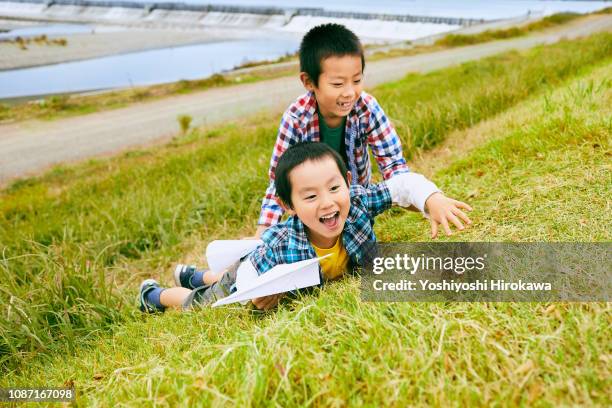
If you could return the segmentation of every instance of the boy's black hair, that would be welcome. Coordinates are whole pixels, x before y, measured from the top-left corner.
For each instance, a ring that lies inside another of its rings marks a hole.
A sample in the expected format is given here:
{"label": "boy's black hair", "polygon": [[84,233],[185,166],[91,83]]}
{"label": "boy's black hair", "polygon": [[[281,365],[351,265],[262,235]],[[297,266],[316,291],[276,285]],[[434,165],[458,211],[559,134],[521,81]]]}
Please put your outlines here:
{"label": "boy's black hair", "polygon": [[348,55],[360,56],[362,65],[362,72],[365,67],[365,61],[363,48],[361,42],[355,34],[344,26],[339,24],[330,23],[316,26],[306,33],[301,42],[299,50],[300,66],[301,72],[305,72],[313,83],[318,87],[318,80],[321,73],[322,73],[321,64],[324,59],[334,56],[340,57]]}
{"label": "boy's black hair", "polygon": [[349,185],[347,175],[347,169],[343,160],[339,154],[329,146],[320,142],[301,142],[292,146],[283,153],[278,162],[275,171],[275,183],[276,193],[280,200],[290,208],[294,208],[291,198],[292,187],[289,178],[289,174],[294,168],[307,161],[317,161],[329,156],[334,159],[345,182]]}

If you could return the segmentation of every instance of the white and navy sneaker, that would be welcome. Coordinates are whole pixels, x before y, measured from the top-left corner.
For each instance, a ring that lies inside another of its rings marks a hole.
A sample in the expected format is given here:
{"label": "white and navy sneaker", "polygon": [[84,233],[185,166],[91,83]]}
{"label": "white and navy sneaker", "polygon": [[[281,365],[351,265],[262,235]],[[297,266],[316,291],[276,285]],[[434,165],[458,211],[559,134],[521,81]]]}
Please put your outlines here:
{"label": "white and navy sneaker", "polygon": [[[192,284],[192,278],[197,270],[196,266],[192,265],[178,264],[175,269],[174,274],[175,285],[190,289],[194,289],[197,287]],[[199,286],[203,285],[198,285]]]}
{"label": "white and navy sneaker", "polygon": [[147,295],[150,291],[160,287],[159,283],[153,279],[146,279],[141,283],[140,288],[139,303],[140,301],[140,311],[147,313],[156,313],[162,311],[158,309],[155,305],[150,304],[146,299]]}

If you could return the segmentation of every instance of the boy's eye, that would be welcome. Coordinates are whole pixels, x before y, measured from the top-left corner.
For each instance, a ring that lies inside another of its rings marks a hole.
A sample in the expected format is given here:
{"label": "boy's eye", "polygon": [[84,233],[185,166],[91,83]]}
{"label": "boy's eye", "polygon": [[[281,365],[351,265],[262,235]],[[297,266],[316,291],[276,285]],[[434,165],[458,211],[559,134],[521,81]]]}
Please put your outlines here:
{"label": "boy's eye", "polygon": [[304,200],[310,201],[316,198],[316,195],[309,195],[303,198],[306,199]]}
{"label": "boy's eye", "polygon": [[331,187],[330,191],[335,192],[339,190],[340,188],[340,186],[338,185]]}
{"label": "boy's eye", "polygon": [[341,83],[332,83],[332,86],[337,87],[341,87],[344,85]]}
{"label": "boy's eye", "polygon": [[361,79],[356,80],[354,82],[355,84],[359,84],[361,81]]}

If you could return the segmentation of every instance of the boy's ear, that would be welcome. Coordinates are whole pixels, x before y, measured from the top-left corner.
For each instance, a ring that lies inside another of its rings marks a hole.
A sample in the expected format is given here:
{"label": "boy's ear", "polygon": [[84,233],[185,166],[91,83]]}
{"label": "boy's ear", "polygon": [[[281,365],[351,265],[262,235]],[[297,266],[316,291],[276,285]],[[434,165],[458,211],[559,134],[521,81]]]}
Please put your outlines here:
{"label": "boy's ear", "polygon": [[287,205],[279,198],[277,201],[283,210],[290,215],[295,215],[295,211],[292,209]]}
{"label": "boy's ear", "polygon": [[347,181],[349,186],[349,188],[352,183],[352,173],[349,171],[347,171]]}
{"label": "boy's ear", "polygon": [[313,82],[309,76],[306,72],[300,72],[300,79],[304,87],[309,91],[314,91],[315,86]]}

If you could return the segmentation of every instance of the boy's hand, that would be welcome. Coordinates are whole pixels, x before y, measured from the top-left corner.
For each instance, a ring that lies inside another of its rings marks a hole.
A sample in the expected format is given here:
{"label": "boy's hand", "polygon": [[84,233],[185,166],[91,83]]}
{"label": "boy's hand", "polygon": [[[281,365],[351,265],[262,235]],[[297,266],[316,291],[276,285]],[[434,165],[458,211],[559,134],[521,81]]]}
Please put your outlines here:
{"label": "boy's hand", "polygon": [[279,294],[272,295],[251,299],[254,306],[261,310],[268,310],[276,307],[279,301],[285,293],[281,293]]}
{"label": "boy's hand", "polygon": [[441,224],[447,236],[452,234],[449,224],[449,222],[455,225],[459,230],[463,230],[464,226],[461,219],[468,225],[472,223],[469,218],[461,209],[472,211],[472,208],[466,203],[449,198],[440,193],[434,193],[426,200],[425,205],[430,217],[432,239],[436,238],[438,234],[438,226]]}

